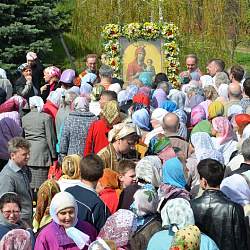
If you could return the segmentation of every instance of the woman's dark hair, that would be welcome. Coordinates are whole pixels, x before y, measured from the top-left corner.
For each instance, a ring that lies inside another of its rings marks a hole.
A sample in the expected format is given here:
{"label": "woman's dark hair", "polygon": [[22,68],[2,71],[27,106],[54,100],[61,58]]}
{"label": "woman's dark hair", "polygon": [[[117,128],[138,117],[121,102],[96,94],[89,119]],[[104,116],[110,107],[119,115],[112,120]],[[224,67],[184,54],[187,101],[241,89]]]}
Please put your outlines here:
{"label": "woman's dark hair", "polygon": [[29,65],[28,65],[24,67],[21,72],[24,72],[26,69],[30,69],[32,72],[32,67]]}
{"label": "woman's dark hair", "polygon": [[21,201],[20,197],[16,194],[12,193],[7,193],[3,195],[2,196],[0,199],[0,207],[1,211],[3,207],[6,203],[16,203],[18,206],[21,212],[22,207],[21,205]]}

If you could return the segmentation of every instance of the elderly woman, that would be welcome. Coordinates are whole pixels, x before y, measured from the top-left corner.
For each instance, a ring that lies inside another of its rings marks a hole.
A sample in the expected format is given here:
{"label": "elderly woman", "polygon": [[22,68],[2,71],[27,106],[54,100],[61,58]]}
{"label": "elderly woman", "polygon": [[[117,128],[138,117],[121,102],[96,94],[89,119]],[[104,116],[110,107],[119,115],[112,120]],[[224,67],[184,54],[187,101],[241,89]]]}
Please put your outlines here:
{"label": "elderly woman", "polygon": [[163,102],[163,101],[167,100],[167,95],[163,89],[156,89],[153,94],[152,99],[152,107],[156,109],[156,108],[160,108]]}
{"label": "elderly woman", "polygon": [[96,154],[102,149],[108,145],[108,139],[106,135],[113,127],[115,125],[119,123],[120,118],[119,105],[117,101],[113,100],[106,103],[100,113],[100,115],[101,119],[97,121],[92,122],[92,123],[89,129],[84,152],[84,156],[91,153],[95,153]]}
{"label": "elderly woman", "polygon": [[43,105],[43,101],[41,97],[34,96],[30,98],[29,102],[30,104],[31,112],[26,115],[22,118],[22,126],[24,131],[24,135],[27,140],[31,143],[30,154],[30,158],[28,163],[28,167],[30,171],[30,185],[32,189],[39,189],[40,185],[46,180],[48,176],[49,168],[52,164],[53,159],[57,158],[56,147],[56,137],[53,124],[52,118],[50,115],[41,112]]}
{"label": "elderly woman", "polygon": [[[150,240],[148,245],[147,250],[154,250],[152,249],[162,250],[169,249],[171,245],[171,242],[175,233],[179,230],[188,226],[195,224],[194,214],[188,201],[182,198],[176,198],[169,201],[165,204],[161,210],[162,226],[163,230],[153,235],[153,236]],[[199,249],[206,250],[219,250],[218,248],[212,239],[206,235],[202,233],[201,236],[201,248]]]}
{"label": "elderly woman", "polygon": [[90,94],[93,87],[97,82],[97,77],[96,75],[92,73],[89,73],[85,75],[81,80],[80,93],[83,94]]}
{"label": "elderly woman", "polygon": [[150,140],[150,142],[147,153],[145,154],[150,155],[157,155],[161,160],[164,165],[166,161],[172,158],[176,157],[176,155],[173,149],[171,144],[171,140],[166,136],[163,134],[160,133],[156,135]]}
{"label": "elderly woman", "polygon": [[151,184],[145,184],[139,189],[135,192],[134,197],[134,201],[129,208],[137,215],[137,228],[130,238],[130,242],[133,249],[146,249],[150,238],[158,231],[162,230],[160,219],[157,217],[156,213],[159,201],[158,195],[155,187]]}
{"label": "elderly woman", "polygon": [[[15,88],[16,90],[16,94],[17,94],[23,97],[28,101],[30,97],[35,96],[33,95],[38,95],[38,90],[33,86],[32,77],[32,68],[29,64],[25,63],[27,64],[22,64],[20,67],[21,73],[21,77],[17,80]],[[24,114],[26,114],[30,111],[28,103],[24,108],[23,110]]]}
{"label": "elderly woman", "polygon": [[216,149],[222,153],[223,153],[225,164],[226,165],[229,163],[230,159],[232,153],[237,150],[237,142],[233,141],[233,133],[228,118],[224,117],[217,117],[212,120],[212,122],[211,127],[213,136],[215,136],[216,137],[212,137],[212,141]]}
{"label": "elderly woman", "polygon": [[161,200],[161,206],[169,200],[176,198],[183,198],[187,200],[191,200],[192,196],[186,189],[187,185],[187,183],[184,172],[182,163],[181,162],[177,157],[169,159],[164,165],[163,168],[163,176],[162,181],[163,181],[160,187],[159,188],[159,193]]}
{"label": "elderly woman", "polygon": [[121,123],[120,124],[114,125],[112,130],[109,131],[108,136],[108,140],[109,144],[97,153],[103,161],[104,163],[104,168],[110,168],[115,171],[117,166],[120,159],[126,158],[126,156],[129,152],[130,150],[134,149],[136,141],[137,143],[139,139],[135,126],[127,124]]}
{"label": "elderly woman", "polygon": [[239,141],[242,138],[243,132],[245,128],[250,122],[250,115],[246,114],[237,114],[239,115],[235,115],[232,123],[234,133],[235,131],[236,133]]}
{"label": "elderly woman", "polygon": [[59,184],[61,192],[62,191],[63,191],[69,187],[75,186],[81,182],[80,179],[80,171],[79,166],[81,159],[81,157],[80,156],[76,154],[65,156],[62,163],[62,170],[64,174],[65,175],[61,176],[57,183]]}
{"label": "elderly woman", "polygon": [[45,102],[50,92],[56,90],[58,86],[58,82],[60,78],[61,74],[61,70],[58,68],[54,66],[51,66],[44,69],[44,80],[46,84],[40,88],[41,96],[44,102]]}
{"label": "elderly woman", "polygon": [[87,222],[78,220],[77,218],[78,210],[77,204],[75,199],[72,195],[67,192],[61,192],[56,194],[53,198],[51,202],[49,211],[52,218],[52,222],[43,229],[39,234],[36,240],[35,249],[53,249],[64,250],[62,249],[73,250],[81,249],[88,250],[88,245],[96,239],[97,233],[95,229],[92,225]]}
{"label": "elderly woman", "polygon": [[77,97],[73,102],[71,106],[73,111],[69,115],[65,120],[62,130],[60,146],[60,160],[62,160],[65,156],[75,154],[82,156],[84,152],[86,142],[90,127],[93,121],[98,119],[93,113],[89,112],[89,100],[85,97]]}
{"label": "elderly woman", "polygon": [[16,194],[12,192],[8,193],[6,193],[1,196],[0,201],[0,240],[9,232],[14,229],[23,229],[28,231],[32,239],[33,245],[35,241],[34,234],[27,222],[20,220],[20,214],[22,209],[20,197]]}
{"label": "elderly woman", "polygon": [[50,216],[49,209],[52,199],[55,195],[56,194],[60,192],[60,189],[57,183],[53,180],[46,180],[40,187],[38,192],[37,195],[37,203],[36,210],[33,221],[33,230],[36,235],[37,236],[44,227],[52,221],[52,217]]}
{"label": "elderly woman", "polygon": [[153,112],[151,117],[151,121],[150,121],[152,125],[153,129],[152,131],[146,134],[144,142],[145,144],[149,145],[151,138],[156,135],[160,133],[164,134],[164,130],[162,126],[164,116],[169,112],[164,109],[160,108],[156,108]]}
{"label": "elderly woman", "polygon": [[124,249],[130,250],[132,249],[129,240],[132,233],[136,230],[137,226],[137,224],[136,215],[131,211],[123,209],[119,209],[119,210],[108,218],[105,224],[101,230],[99,234],[99,237],[107,239],[112,240],[117,244],[118,249],[121,249],[126,250]]}

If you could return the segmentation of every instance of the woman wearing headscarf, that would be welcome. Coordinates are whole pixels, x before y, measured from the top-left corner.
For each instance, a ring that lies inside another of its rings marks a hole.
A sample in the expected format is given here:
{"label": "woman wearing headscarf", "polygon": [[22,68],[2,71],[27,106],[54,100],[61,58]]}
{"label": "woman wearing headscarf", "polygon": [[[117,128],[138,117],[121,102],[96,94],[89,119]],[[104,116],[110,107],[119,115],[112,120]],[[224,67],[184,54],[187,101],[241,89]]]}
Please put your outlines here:
{"label": "woman wearing headscarf", "polygon": [[28,164],[28,168],[30,172],[30,186],[33,191],[38,190],[40,186],[48,177],[49,168],[52,164],[53,160],[57,158],[56,147],[56,136],[54,128],[53,123],[52,117],[48,114],[42,112],[43,106],[43,101],[41,97],[35,96],[29,99],[30,106],[31,110],[28,114],[22,117],[22,125],[24,133],[24,137],[31,143],[30,154],[30,158]]}
{"label": "woman wearing headscarf", "polygon": [[110,168],[115,171],[119,160],[126,158],[130,150],[134,149],[135,143],[138,142],[139,138],[137,131],[135,127],[137,125],[120,123],[121,124],[114,125],[112,129],[108,132],[108,145],[101,150],[97,153],[100,156],[104,163],[104,168]]}
{"label": "woman wearing headscarf", "polygon": [[198,94],[193,95],[190,99],[190,105],[189,103],[191,110],[196,106],[197,106],[202,102],[204,101],[204,97]]}
{"label": "woman wearing headscarf", "polygon": [[187,129],[186,125],[188,117],[185,111],[180,109],[178,109],[173,112],[174,113],[178,116],[180,120],[180,124],[178,132],[178,135],[182,137],[187,141]]}
{"label": "woman wearing headscarf", "polygon": [[89,105],[89,111],[97,116],[99,115],[101,110],[99,101],[101,97],[102,92],[106,90],[105,89],[102,85],[98,84],[94,86],[91,90],[90,97],[91,97],[91,101]]}
{"label": "woman wearing headscarf", "polygon": [[218,94],[215,88],[211,85],[208,85],[204,87],[204,89],[207,101],[208,100],[215,101],[217,99],[218,95]]}
{"label": "woman wearing headscarf", "polygon": [[148,97],[146,95],[142,94],[138,94],[136,95],[135,95],[133,99],[133,103],[138,103],[146,105],[148,107],[148,111],[150,114],[150,101]]}
{"label": "woman wearing headscarf", "polygon": [[201,233],[198,227],[193,225],[191,225],[187,227],[179,230],[176,232],[172,240],[170,249],[168,250],[181,250],[185,249],[200,250]]}
{"label": "woman wearing headscarf", "polygon": [[172,95],[170,90],[169,100],[175,102],[177,105],[178,109],[183,110],[184,110],[185,107],[186,97],[185,93],[181,91],[175,89],[175,91]]}
{"label": "woman wearing headscarf", "polygon": [[61,70],[58,68],[54,66],[50,66],[50,67],[45,68],[43,72],[44,74],[44,80],[46,84],[40,88],[41,96],[44,102],[45,102],[48,96],[51,91],[55,91],[56,90],[58,86],[58,82],[60,78],[61,74]]}
{"label": "woman wearing headscarf", "polygon": [[53,92],[50,92],[46,102],[43,106],[43,111],[41,112],[51,115],[51,118],[52,116],[54,127],[55,125],[55,118],[58,111],[59,107],[61,103],[60,101],[61,95],[60,93],[56,91],[51,91]]}
{"label": "woman wearing headscarf", "polygon": [[142,72],[139,76],[139,80],[141,80],[144,84],[146,86],[150,86],[148,87],[152,88],[152,81],[151,76],[149,72]]}
{"label": "woman wearing headscarf", "polygon": [[[9,154],[7,146],[8,141],[15,137],[22,137],[23,133],[23,129],[22,129],[20,113],[27,102],[23,97],[19,96],[13,96],[3,104],[1,106],[6,104],[6,106],[8,106],[8,102],[12,108],[8,111],[1,113],[0,114],[0,139],[1,143],[0,152],[0,172],[3,168],[7,163],[9,159]],[[12,112],[12,110],[13,106],[14,108]]]}
{"label": "woman wearing headscarf", "polygon": [[135,123],[142,131],[142,141],[144,141],[145,136],[149,133],[150,129],[149,127],[150,123],[150,120],[149,115],[146,109],[142,109],[133,113],[132,118],[133,123]]}
{"label": "woman wearing headscarf", "polygon": [[129,240],[132,233],[136,230],[137,226],[137,216],[131,211],[123,209],[119,209],[119,210],[108,218],[105,224],[101,230],[98,236],[106,239],[113,240],[117,245],[118,249],[125,250],[132,250]]}
{"label": "woman wearing headscarf", "polygon": [[204,87],[209,85],[213,86],[213,81],[211,76],[209,75],[203,75],[205,76],[201,76],[199,81],[202,87],[204,88]]}
{"label": "woman wearing headscarf", "polygon": [[[150,240],[148,245],[147,250],[154,250],[152,249],[162,250],[169,249],[171,245],[171,242],[175,233],[179,230],[188,226],[195,224],[195,221],[192,209],[188,201],[182,198],[176,198],[171,200],[170,200],[165,204],[161,210],[162,226],[163,230],[153,235],[153,236]],[[214,241],[209,237],[201,232],[201,243],[200,250],[219,250]]]}
{"label": "woman wearing headscarf", "polygon": [[221,103],[217,101],[213,101],[208,107],[209,119],[205,120],[203,120],[197,124],[196,124],[191,133],[191,135],[197,132],[206,132],[211,136],[212,136],[211,123],[211,119],[220,116],[222,116],[224,112],[224,105]]}
{"label": "woman wearing headscarf", "polygon": [[61,176],[57,183],[58,183],[61,191],[63,191],[69,187],[75,186],[81,182],[80,179],[80,171],[79,166],[81,159],[81,157],[80,156],[76,154],[65,156],[62,163],[62,172],[65,174]]}
{"label": "woman wearing headscarf", "polygon": [[34,234],[31,228],[26,221],[20,220],[20,214],[22,210],[21,199],[17,194],[13,192],[8,192],[10,193],[5,193],[1,196],[0,201],[0,240],[2,239],[3,241],[4,236],[14,230],[19,229],[23,229],[27,231],[27,235],[28,233],[32,239],[33,245],[34,246],[35,239]]}
{"label": "woman wearing headscarf", "polygon": [[65,119],[69,114],[71,110],[71,105],[73,101],[77,96],[77,94],[73,92],[68,91],[66,92],[65,92],[64,96],[61,97],[61,103],[62,105],[60,106],[56,115],[55,121],[55,125],[57,137],[58,141],[59,139],[59,135],[61,127]]}
{"label": "woman wearing headscarf", "polygon": [[237,150],[237,142],[233,141],[233,134],[231,126],[227,117],[217,117],[212,120],[211,129],[212,129],[212,133],[215,137],[211,138],[216,149],[223,153],[225,164],[226,165],[229,163],[230,157],[233,152]]}
{"label": "woman wearing headscarf", "polygon": [[122,208],[123,209],[129,209],[129,208],[133,201],[133,196],[136,191],[141,187],[146,184],[151,184],[156,188],[157,188],[161,185],[162,179],[162,165],[161,161],[158,156],[149,155],[144,157],[137,163],[135,171],[136,173],[136,177],[137,183],[127,187],[123,191],[120,196],[119,200],[118,209]]}
{"label": "woman wearing headscarf", "polygon": [[156,108],[160,108],[163,102],[164,101],[168,99],[166,93],[163,89],[156,89],[153,94],[152,99],[152,107],[156,109]]}
{"label": "woman wearing headscarf", "polygon": [[139,90],[137,86],[133,85],[129,85],[126,89],[124,93],[124,97],[122,99],[118,93],[118,98],[120,105],[120,107],[121,111],[127,114],[128,114],[128,111],[131,106],[132,105],[134,96],[137,95],[138,91]]}
{"label": "woman wearing headscarf", "polygon": [[238,140],[238,141],[242,138],[243,132],[245,128],[250,122],[250,115],[246,114],[237,114],[239,115],[235,115],[232,123],[234,133],[235,132],[236,132]]}
{"label": "woman wearing headscarf", "polygon": [[52,200],[49,208],[50,214],[52,218],[52,222],[43,229],[39,234],[36,240],[35,249],[56,249],[60,250],[67,249],[73,250],[82,249],[88,249],[89,244],[96,239],[97,233],[94,227],[89,223],[85,221],[81,221],[77,219],[78,209],[76,201],[74,197],[70,193],[64,192],[60,192],[55,195]]}
{"label": "woman wearing headscarf", "polygon": [[178,109],[177,104],[175,102],[168,100],[166,100],[162,102],[161,108],[165,109],[166,110],[171,113]]}
{"label": "woman wearing headscarf", "polygon": [[53,180],[46,180],[40,187],[38,192],[37,195],[37,201],[36,210],[33,221],[33,230],[36,235],[37,236],[44,227],[52,221],[52,217],[50,216],[49,209],[52,199],[55,195],[56,194],[60,192],[60,189],[57,183]]}
{"label": "woman wearing headscarf", "polygon": [[106,103],[100,113],[100,120],[92,122],[92,123],[89,129],[84,152],[84,156],[90,153],[94,153],[96,154],[102,149],[108,145],[108,139],[106,135],[113,127],[115,125],[119,123],[120,117],[120,110],[118,102],[114,100],[113,100]]}
{"label": "woman wearing headscarf", "polygon": [[144,142],[145,144],[149,145],[151,138],[156,135],[160,133],[164,134],[164,130],[162,126],[164,116],[169,112],[164,109],[160,108],[156,108],[153,112],[151,116],[151,121],[150,121],[153,128],[153,130],[151,132],[147,133]]}
{"label": "woman wearing headscarf", "polygon": [[200,103],[199,106],[202,106],[204,108],[206,115],[206,119],[208,119],[209,115],[209,114],[208,110],[209,106],[212,102],[211,100],[207,100],[205,101]]}
{"label": "woman wearing headscarf", "polygon": [[142,94],[146,95],[149,99],[150,101],[151,99],[151,88],[148,86],[141,86],[143,87],[139,88],[138,94]]}
{"label": "woman wearing headscarf", "polygon": [[189,201],[192,197],[192,195],[186,190],[187,184],[182,164],[178,157],[176,157],[168,160],[163,166],[163,181],[160,187],[159,188],[158,192],[161,199],[161,204],[166,202],[169,200],[176,198],[183,198]]}
{"label": "woman wearing headscarf", "polygon": [[72,102],[71,109],[73,110],[65,120],[63,125],[60,146],[60,156],[61,160],[68,155],[76,154],[82,156],[85,148],[87,144],[87,137],[89,134],[89,130],[91,125],[94,121],[98,119],[94,114],[89,111],[89,100],[85,97],[78,97]]}
{"label": "woman wearing headscarf", "polygon": [[117,172],[114,171],[108,168],[104,169],[103,175],[99,180],[97,185],[96,190],[99,195],[99,196],[107,206],[109,209],[111,214],[113,214],[116,212],[119,201],[119,197],[123,189],[121,185],[119,185],[118,176]]}
{"label": "woman wearing headscarf", "polygon": [[12,230],[4,236],[0,242],[0,249],[5,250],[31,250],[32,248],[32,240],[30,234],[26,231],[22,229],[16,229]]}
{"label": "woman wearing headscarf", "polygon": [[156,214],[159,201],[158,195],[155,187],[151,184],[145,184],[139,189],[135,192],[134,196],[134,200],[129,209],[134,212],[137,216],[137,228],[130,238],[130,241],[132,249],[146,249],[150,238],[158,231],[162,230],[160,219]]}
{"label": "woman wearing headscarf", "polygon": [[195,125],[202,121],[206,119],[206,115],[205,111],[202,106],[197,105],[199,106],[196,106],[192,109],[190,119],[190,125],[191,125],[187,130],[187,141],[191,140],[190,139],[191,133]]}
{"label": "woman wearing headscarf", "polygon": [[95,84],[97,79],[97,75],[92,73],[89,73],[87,74],[82,78],[81,79],[80,93],[83,94],[90,94],[91,92],[91,90]]}
{"label": "woman wearing headscarf", "polygon": [[116,243],[113,241],[105,239],[98,238],[97,240],[91,243],[88,249],[89,250],[116,250],[118,249]]}

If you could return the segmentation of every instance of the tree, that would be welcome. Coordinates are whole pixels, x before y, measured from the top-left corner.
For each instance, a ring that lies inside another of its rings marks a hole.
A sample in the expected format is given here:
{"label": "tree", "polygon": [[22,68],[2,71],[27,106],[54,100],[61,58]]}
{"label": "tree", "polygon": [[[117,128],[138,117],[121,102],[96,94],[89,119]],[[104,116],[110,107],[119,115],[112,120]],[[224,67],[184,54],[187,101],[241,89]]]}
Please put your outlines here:
{"label": "tree", "polygon": [[9,78],[13,80],[15,79],[15,69],[26,60],[25,56],[28,51],[33,51],[38,53],[39,57],[44,58],[48,53],[52,52],[51,45],[51,40],[55,37],[59,37],[57,28],[56,30],[54,25],[58,24],[59,28],[64,31],[69,27],[69,12],[64,12],[56,8],[58,2],[51,0],[33,0],[27,1],[21,0],[2,0],[0,4],[0,51],[1,55],[0,62],[0,67],[5,69]]}

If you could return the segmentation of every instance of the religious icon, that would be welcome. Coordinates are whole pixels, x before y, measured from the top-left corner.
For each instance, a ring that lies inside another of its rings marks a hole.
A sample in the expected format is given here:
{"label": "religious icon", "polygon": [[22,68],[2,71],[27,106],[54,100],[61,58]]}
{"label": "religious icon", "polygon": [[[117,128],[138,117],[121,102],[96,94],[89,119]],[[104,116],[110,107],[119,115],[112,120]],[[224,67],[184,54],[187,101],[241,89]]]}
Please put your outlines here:
{"label": "religious icon", "polygon": [[121,54],[123,57],[123,66],[122,73],[124,81],[131,81],[139,77],[142,72],[149,72],[152,78],[158,73],[163,72],[163,56],[161,52],[162,45],[162,41],[163,40],[159,39],[155,41],[150,41],[140,40],[137,42],[134,41],[130,42],[125,38],[121,38],[120,41],[122,49]]}

